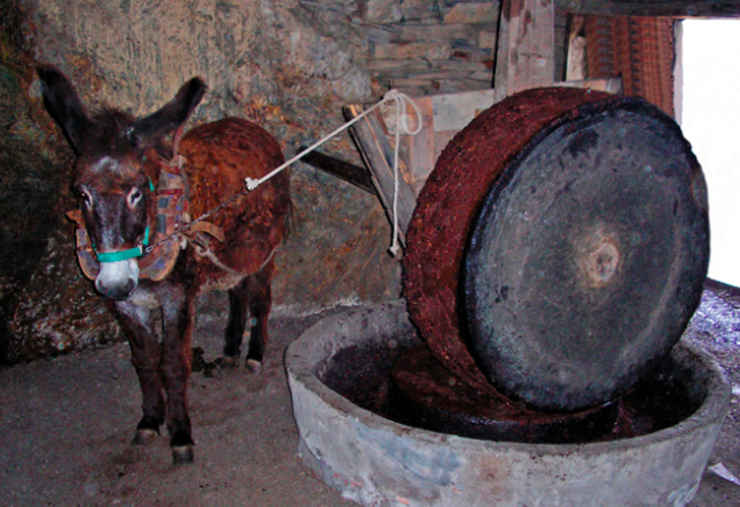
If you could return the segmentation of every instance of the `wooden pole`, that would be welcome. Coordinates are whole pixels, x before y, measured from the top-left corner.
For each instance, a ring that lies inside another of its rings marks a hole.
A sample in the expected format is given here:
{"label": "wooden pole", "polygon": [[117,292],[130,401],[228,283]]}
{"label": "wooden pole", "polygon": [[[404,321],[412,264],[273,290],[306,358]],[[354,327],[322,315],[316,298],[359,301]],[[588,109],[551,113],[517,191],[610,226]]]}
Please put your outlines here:
{"label": "wooden pole", "polygon": [[551,86],[554,82],[554,0],[503,0],[498,43],[497,60],[494,78],[494,97],[495,103],[522,90],[543,86]]}

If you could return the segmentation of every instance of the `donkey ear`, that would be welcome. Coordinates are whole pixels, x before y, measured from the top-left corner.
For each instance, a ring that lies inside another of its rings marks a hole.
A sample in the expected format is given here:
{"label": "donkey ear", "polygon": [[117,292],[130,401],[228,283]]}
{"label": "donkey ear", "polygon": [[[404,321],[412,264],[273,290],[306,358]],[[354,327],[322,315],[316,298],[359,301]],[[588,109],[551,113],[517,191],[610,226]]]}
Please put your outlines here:
{"label": "donkey ear", "polygon": [[54,67],[49,65],[37,67],[37,72],[44,85],[43,90],[43,98],[45,106],[52,117],[60,126],[75,151],[80,154],[82,150],[82,144],[88,133],[92,124],[73,86],[64,74]]}
{"label": "donkey ear", "polygon": [[201,100],[205,93],[206,86],[202,79],[197,77],[191,79],[182,86],[175,97],[161,109],[150,115],[137,121],[125,132],[132,144],[141,149],[145,149],[151,146],[184,123]]}

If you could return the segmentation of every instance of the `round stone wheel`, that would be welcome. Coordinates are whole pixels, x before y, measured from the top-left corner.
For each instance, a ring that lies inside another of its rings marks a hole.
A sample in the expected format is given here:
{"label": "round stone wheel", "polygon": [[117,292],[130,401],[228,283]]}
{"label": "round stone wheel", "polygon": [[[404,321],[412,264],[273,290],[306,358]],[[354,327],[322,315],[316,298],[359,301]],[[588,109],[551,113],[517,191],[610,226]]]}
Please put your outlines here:
{"label": "round stone wheel", "polygon": [[405,270],[405,291],[411,317],[435,356],[449,369],[482,392],[492,384],[508,396],[536,410],[559,412],[580,410],[602,404],[624,393],[664,358],[681,335],[700,299],[708,262],[708,221],[705,182],[698,163],[673,120],[643,100],[571,89],[551,88],[526,91],[491,107],[456,136],[444,151],[420,196],[409,230]]}
{"label": "round stone wheel", "polygon": [[602,403],[622,394],[665,357],[682,334],[700,298],[708,262],[708,229],[706,191],[701,169],[673,121],[645,102],[616,100],[544,130],[508,165],[489,192],[475,226],[464,266],[465,306],[476,356],[489,379],[505,393],[543,411],[576,410]]}

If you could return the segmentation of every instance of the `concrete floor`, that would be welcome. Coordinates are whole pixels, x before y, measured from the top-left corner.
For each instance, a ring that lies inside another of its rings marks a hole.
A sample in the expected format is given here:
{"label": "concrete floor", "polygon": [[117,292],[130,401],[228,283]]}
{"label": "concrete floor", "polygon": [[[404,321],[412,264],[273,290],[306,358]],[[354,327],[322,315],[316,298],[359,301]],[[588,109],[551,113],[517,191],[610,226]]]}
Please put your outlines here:
{"label": "concrete floor", "polygon": [[[334,507],[354,505],[303,470],[296,454],[297,431],[292,418],[291,402],[281,356],[288,344],[319,317],[298,319],[275,317],[271,323],[272,340],[262,374],[253,376],[242,368],[231,370],[214,369],[210,377],[202,370],[192,374],[190,386],[190,411],[196,443],[196,462],[191,466],[173,467],[166,433],[147,449],[132,448],[129,443],[141,413],[138,383],[126,344],[0,369],[0,507],[78,506],[206,506],[217,507],[250,506],[287,506]],[[216,305],[201,310],[194,346],[203,348],[206,364],[220,355],[222,331],[226,323],[217,315],[226,311],[226,299],[211,298],[202,306]]]}
{"label": "concrete floor", "polygon": [[[196,442],[196,462],[190,466],[172,467],[166,435],[145,450],[128,446],[139,416],[139,392],[127,345],[120,344],[97,350],[90,350],[0,370],[0,506],[238,506],[311,506],[334,507],[354,505],[304,471],[296,455],[297,432],[291,415],[291,403],[282,362],[284,348],[321,316],[298,318],[274,316],[271,322],[272,339],[263,371],[258,377],[243,370],[209,370],[220,353],[226,297],[216,295],[200,300],[200,315],[194,346],[203,348],[203,361],[196,361],[190,387],[191,414]],[[730,315],[731,327],[740,322],[740,296],[717,298],[715,289],[706,299],[700,325],[693,326],[689,338],[703,345],[724,364],[734,384],[740,387],[740,324],[737,343],[720,336],[727,333],[727,322],[715,318],[717,314]],[[740,476],[740,407],[736,393],[710,465],[720,461],[735,474]],[[692,507],[740,506],[740,487],[707,471]]]}

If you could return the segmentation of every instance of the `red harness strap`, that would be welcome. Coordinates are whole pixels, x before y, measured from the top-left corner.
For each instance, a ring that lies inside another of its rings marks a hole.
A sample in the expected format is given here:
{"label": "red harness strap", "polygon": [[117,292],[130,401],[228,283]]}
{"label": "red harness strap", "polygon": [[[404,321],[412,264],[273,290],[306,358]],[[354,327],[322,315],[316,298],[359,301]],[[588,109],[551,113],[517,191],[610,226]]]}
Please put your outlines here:
{"label": "red harness strap", "polygon": [[[180,155],[175,155],[168,165],[162,167],[156,191],[156,217],[152,244],[157,244],[165,238],[170,236],[190,221],[188,188],[184,173],[181,169],[186,162],[185,158]],[[177,236],[173,236],[139,260],[140,278],[146,278],[156,281],[162,280],[173,270],[180,250],[185,247],[185,242]]]}

